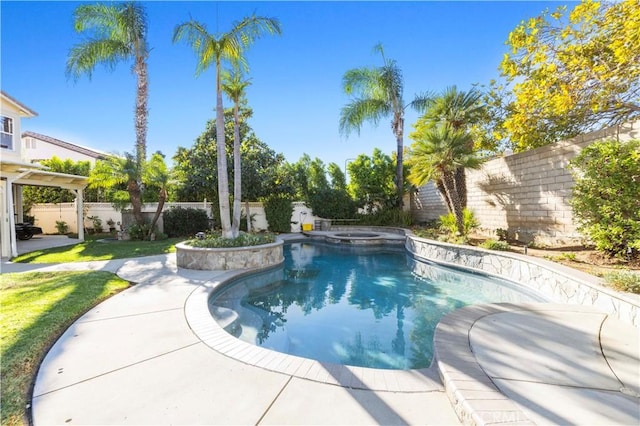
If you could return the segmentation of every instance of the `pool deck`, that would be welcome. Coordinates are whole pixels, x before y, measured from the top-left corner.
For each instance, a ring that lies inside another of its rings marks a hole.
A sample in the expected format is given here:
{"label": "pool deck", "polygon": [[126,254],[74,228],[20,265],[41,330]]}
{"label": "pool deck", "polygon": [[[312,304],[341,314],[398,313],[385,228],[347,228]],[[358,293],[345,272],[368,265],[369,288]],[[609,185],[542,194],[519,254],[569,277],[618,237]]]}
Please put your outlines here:
{"label": "pool deck", "polygon": [[[365,368],[350,376],[338,375],[330,365],[311,374],[312,364],[301,364],[288,373],[260,367],[260,359],[239,361],[241,354],[212,349],[189,321],[188,302],[193,293],[201,292],[228,272],[195,271],[175,267],[175,254],[132,259],[52,265],[2,263],[2,273],[31,271],[106,270],[137,284],[102,303],[77,320],[53,346],[40,367],[33,392],[32,413],[35,424],[460,424],[456,410],[466,423],[479,424],[636,424],[640,423],[640,345],[637,328],[608,319],[607,315],[575,305],[491,305],[463,308],[444,318],[436,333],[436,351],[446,389],[434,374],[411,373],[399,379]],[[367,381],[383,381],[387,390],[369,390]]]}

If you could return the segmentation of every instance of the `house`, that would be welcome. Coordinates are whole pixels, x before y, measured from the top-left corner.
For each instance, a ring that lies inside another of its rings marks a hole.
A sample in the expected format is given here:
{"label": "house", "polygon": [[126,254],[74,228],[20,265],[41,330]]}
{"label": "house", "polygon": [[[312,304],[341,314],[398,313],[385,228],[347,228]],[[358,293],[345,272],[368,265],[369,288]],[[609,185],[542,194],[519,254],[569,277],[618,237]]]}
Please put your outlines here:
{"label": "house", "polygon": [[107,158],[109,154],[90,148],[84,147],[45,135],[29,131],[22,132],[22,158],[28,162],[35,163],[49,159],[55,156],[62,160],[83,161],[90,161],[93,165],[96,160],[101,160]]}
{"label": "house", "polygon": [[33,164],[24,158],[21,140],[21,119],[36,117],[37,113],[3,91],[0,91],[0,237],[0,256],[5,257],[17,257],[17,243],[14,223],[21,222],[23,218],[22,203],[22,185],[28,185],[57,187],[67,189],[76,193],[76,215],[78,236],[79,240],[84,240],[84,227],[77,224],[83,224],[83,198],[82,193],[87,184],[87,177],[50,172],[44,167],[37,164]]}

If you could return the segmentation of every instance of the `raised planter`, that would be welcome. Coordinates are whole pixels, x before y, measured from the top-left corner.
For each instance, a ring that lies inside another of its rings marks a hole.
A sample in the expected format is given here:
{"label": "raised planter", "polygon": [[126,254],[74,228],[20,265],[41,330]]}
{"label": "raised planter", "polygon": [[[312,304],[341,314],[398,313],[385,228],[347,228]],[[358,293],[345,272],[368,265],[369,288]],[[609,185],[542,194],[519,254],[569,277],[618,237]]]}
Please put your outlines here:
{"label": "raised planter", "polygon": [[278,241],[272,243],[261,245],[245,247],[217,248],[198,248],[182,243],[176,244],[176,250],[177,266],[188,269],[203,270],[223,270],[240,269],[261,268],[278,265],[284,261],[283,252],[283,241]]}

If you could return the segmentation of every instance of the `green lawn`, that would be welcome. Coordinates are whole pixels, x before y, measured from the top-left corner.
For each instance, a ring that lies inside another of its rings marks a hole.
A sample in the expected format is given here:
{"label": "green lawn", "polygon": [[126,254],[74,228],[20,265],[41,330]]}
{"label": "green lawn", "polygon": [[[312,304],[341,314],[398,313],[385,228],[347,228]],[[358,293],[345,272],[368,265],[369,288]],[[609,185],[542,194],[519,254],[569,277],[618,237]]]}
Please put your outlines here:
{"label": "green lawn", "polygon": [[107,240],[90,240],[71,246],[56,247],[43,250],[39,250],[24,254],[12,259],[13,262],[30,263],[60,263],[75,262],[129,258],[153,255],[175,252],[175,244],[185,239],[183,238],[173,238],[159,241],[129,241]]}
{"label": "green lawn", "polygon": [[2,360],[0,368],[2,386],[0,424],[5,425],[25,425],[25,406],[30,403],[30,386],[36,375],[39,364],[48,350],[55,341],[73,321],[101,301],[128,287],[129,283],[108,272],[63,272],[7,274],[0,275],[0,304],[2,319],[0,329],[0,355]]}

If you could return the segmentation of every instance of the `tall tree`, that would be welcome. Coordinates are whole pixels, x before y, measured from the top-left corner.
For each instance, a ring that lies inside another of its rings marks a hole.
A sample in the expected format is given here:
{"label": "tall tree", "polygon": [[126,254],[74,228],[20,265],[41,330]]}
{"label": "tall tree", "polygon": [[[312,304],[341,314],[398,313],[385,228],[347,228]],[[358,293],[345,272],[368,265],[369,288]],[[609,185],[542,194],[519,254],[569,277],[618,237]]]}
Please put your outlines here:
{"label": "tall tree", "polygon": [[392,157],[384,153],[379,149],[375,147],[371,157],[361,153],[355,160],[349,163],[348,168],[350,179],[348,186],[348,190],[351,195],[359,206],[364,207],[369,212],[378,207],[383,207],[388,208],[393,206],[396,200],[396,189],[394,183],[394,174],[395,165]]}
{"label": "tall tree", "polygon": [[342,170],[338,164],[332,162],[328,164],[327,168],[327,172],[330,178],[331,184],[331,188],[335,190],[346,191],[347,186],[345,173]]}
{"label": "tall tree", "polygon": [[196,75],[200,74],[211,66],[215,65],[216,91],[216,115],[217,133],[216,137],[217,151],[218,193],[219,207],[223,236],[227,238],[234,238],[231,226],[230,217],[229,194],[226,157],[225,151],[224,114],[222,98],[222,89],[221,76],[224,63],[247,68],[244,56],[246,49],[264,34],[281,34],[279,21],[273,18],[260,17],[253,15],[234,24],[228,33],[210,34],[204,24],[192,19],[175,27],[173,37],[173,42],[186,41],[193,49],[197,57]]}
{"label": "tall tree", "polygon": [[482,161],[473,148],[469,132],[461,128],[457,129],[447,123],[440,123],[433,127],[424,127],[412,133],[411,137],[414,141],[409,152],[408,162],[411,166],[409,178],[415,185],[420,186],[431,180],[441,180],[449,211],[454,214],[458,230],[462,235],[464,231],[463,210],[464,209],[459,191],[455,183],[455,173],[458,168],[477,168],[481,165]]}
{"label": "tall tree", "polygon": [[640,9],[640,0],[629,0],[610,2],[600,2],[585,0],[578,4],[568,14],[566,6],[560,6],[554,12],[546,11],[539,16],[520,23],[509,35],[507,43],[509,50],[505,55],[500,67],[508,88],[505,93],[513,98],[504,100],[505,85],[494,83],[493,95],[498,98],[495,103],[504,109],[504,118],[498,122],[499,130],[510,142],[514,150],[520,151],[541,146],[588,131],[633,120],[640,116]]}
{"label": "tall tree", "polygon": [[288,188],[283,188],[282,180],[279,175],[281,170],[286,162],[283,154],[278,154],[251,134],[249,137],[243,140],[241,148],[242,156],[242,184],[243,186],[242,193],[245,199],[245,212],[247,219],[247,231],[251,233],[251,218],[250,201],[256,201],[261,198],[277,193],[288,192]]}
{"label": "tall tree", "polygon": [[84,41],[72,47],[68,55],[66,73],[77,80],[82,74],[87,74],[90,78],[97,64],[102,64],[112,71],[118,62],[133,60],[133,71],[137,80],[135,112],[136,154],[135,161],[137,172],[129,176],[133,179],[127,183],[134,216],[139,224],[143,224],[141,194],[141,171],[146,159],[146,142],[148,115],[148,89],[147,62],[149,51],[147,40],[147,22],[145,10],[141,5],[134,2],[109,5],[101,3],[81,5],[76,8],[74,14],[74,26],[76,31],[86,36]]}
{"label": "tall tree", "polygon": [[295,164],[289,164],[289,173],[291,174],[296,191],[296,196],[307,201],[314,191],[329,189],[329,183],[327,179],[327,171],[325,165],[321,159],[317,158],[312,159],[309,155],[305,153],[301,157]]}
{"label": "tall tree", "polygon": [[405,104],[403,100],[403,78],[401,70],[395,61],[385,58],[383,46],[379,44],[374,47],[374,51],[382,56],[383,66],[370,68],[365,67],[348,70],[343,77],[343,88],[346,94],[352,96],[352,100],[342,108],[339,126],[341,133],[348,135],[351,131],[355,130],[359,132],[365,121],[370,121],[376,126],[382,118],[391,116],[391,127],[396,140],[396,175],[395,180],[397,199],[397,206],[401,207],[404,189],[403,184],[403,158],[404,114],[407,107],[411,107],[418,110],[423,110],[431,97],[425,96],[416,96],[412,102]]}
{"label": "tall tree", "polygon": [[[235,238],[239,233],[241,213],[242,182],[241,155],[240,122],[240,116],[239,112],[240,104],[244,99],[246,87],[250,86],[250,81],[244,80],[241,71],[237,68],[229,72],[224,72],[222,76],[222,89],[234,104],[233,108],[234,126],[233,160],[234,166],[233,171],[234,183],[233,206],[231,232]],[[250,219],[248,222],[248,231],[250,231]]]}

